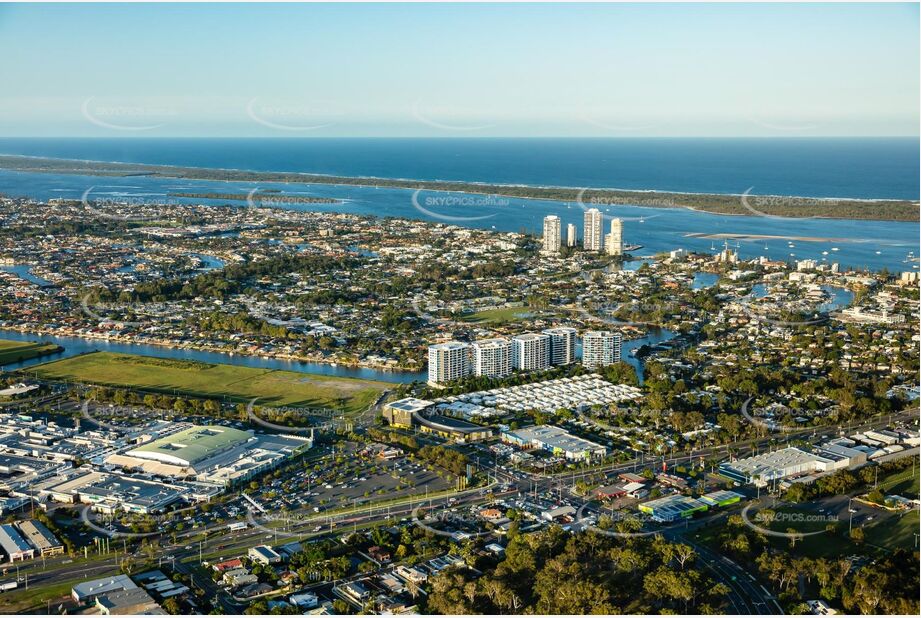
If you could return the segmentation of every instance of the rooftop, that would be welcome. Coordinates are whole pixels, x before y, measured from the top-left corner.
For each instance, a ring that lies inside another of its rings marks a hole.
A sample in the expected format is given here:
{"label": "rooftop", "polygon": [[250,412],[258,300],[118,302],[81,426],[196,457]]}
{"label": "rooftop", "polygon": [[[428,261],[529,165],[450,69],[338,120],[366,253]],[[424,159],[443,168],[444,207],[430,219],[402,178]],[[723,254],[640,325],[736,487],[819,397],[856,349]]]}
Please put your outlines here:
{"label": "rooftop", "polygon": [[178,465],[191,466],[210,457],[215,453],[246,441],[252,437],[253,433],[223,426],[195,426],[141,446],[128,452],[129,455],[144,459],[149,459]]}

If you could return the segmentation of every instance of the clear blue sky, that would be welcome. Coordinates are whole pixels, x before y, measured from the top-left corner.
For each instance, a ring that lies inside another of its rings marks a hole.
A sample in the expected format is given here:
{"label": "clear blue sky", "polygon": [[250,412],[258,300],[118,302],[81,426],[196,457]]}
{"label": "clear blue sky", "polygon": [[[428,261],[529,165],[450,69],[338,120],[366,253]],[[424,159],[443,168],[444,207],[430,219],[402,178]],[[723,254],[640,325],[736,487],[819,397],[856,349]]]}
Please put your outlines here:
{"label": "clear blue sky", "polygon": [[290,5],[7,5],[0,5],[0,136],[313,136],[697,136],[918,135],[919,118],[919,17],[917,4],[711,5],[415,5]]}

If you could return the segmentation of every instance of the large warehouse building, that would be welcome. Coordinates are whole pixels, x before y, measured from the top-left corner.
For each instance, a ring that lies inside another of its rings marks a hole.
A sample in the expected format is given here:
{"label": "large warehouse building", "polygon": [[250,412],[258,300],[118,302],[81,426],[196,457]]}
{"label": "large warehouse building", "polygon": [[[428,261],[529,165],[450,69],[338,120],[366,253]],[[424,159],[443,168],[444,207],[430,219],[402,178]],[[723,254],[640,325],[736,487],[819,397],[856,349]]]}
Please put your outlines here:
{"label": "large warehouse building", "polygon": [[106,463],[119,466],[127,470],[140,470],[150,474],[178,479],[194,478],[199,481],[224,486],[232,485],[275,467],[287,458],[298,455],[312,446],[312,438],[304,436],[263,434],[256,435],[251,431],[245,431],[223,426],[200,426],[190,425],[177,432],[107,458]]}

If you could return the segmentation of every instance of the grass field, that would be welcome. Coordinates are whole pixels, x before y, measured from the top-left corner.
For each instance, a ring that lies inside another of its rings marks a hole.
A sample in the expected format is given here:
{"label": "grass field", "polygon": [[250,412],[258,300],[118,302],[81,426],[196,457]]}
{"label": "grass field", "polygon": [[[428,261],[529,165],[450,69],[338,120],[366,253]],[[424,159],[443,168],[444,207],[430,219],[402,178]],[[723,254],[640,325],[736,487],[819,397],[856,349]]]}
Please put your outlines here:
{"label": "grass field", "polygon": [[27,360],[50,353],[58,350],[58,345],[52,344],[15,341],[0,339],[0,365]]}
{"label": "grass field", "polygon": [[29,369],[41,377],[102,385],[126,387],[165,393],[216,398],[227,397],[234,401],[245,402],[259,397],[258,405],[316,407],[334,408],[346,413],[360,412],[368,407],[388,385],[383,382],[283,371],[132,355],[97,352],[40,365]]}
{"label": "grass field", "polygon": [[496,325],[511,322],[520,321],[535,313],[527,307],[512,307],[510,308],[505,308],[482,311],[470,314],[460,317],[460,321],[481,324],[489,324]]}
{"label": "grass field", "polygon": [[884,478],[879,478],[879,489],[886,494],[896,494],[911,498],[917,498],[919,495],[919,474],[912,466],[906,469],[898,471]]}
{"label": "grass field", "polygon": [[871,544],[893,549],[900,548],[911,549],[915,547],[914,535],[918,533],[919,527],[919,511],[911,510],[902,515],[889,518],[876,524],[864,528],[866,542]]}

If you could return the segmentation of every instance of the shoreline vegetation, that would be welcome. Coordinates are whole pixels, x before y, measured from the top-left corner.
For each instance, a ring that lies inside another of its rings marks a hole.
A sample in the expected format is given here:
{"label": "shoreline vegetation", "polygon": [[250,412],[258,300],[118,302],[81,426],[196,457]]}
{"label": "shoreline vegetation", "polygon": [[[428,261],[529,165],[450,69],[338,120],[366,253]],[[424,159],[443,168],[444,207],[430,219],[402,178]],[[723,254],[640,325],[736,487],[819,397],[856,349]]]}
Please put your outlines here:
{"label": "shoreline vegetation", "polygon": [[61,352],[64,349],[59,345],[41,342],[26,342],[0,339],[0,366],[31,360],[35,358],[51,355]]}
{"label": "shoreline vegetation", "polygon": [[[206,181],[261,182],[314,185],[318,184],[479,194],[526,199],[577,202],[586,207],[625,205],[658,208],[683,208],[721,215],[763,215],[792,218],[829,218],[912,222],[919,221],[919,202],[907,200],[874,200],[761,195],[749,194],[741,195],[665,192],[591,188],[551,187],[495,184],[459,181],[431,181],[326,175],[295,172],[275,172],[93,161],[12,155],[0,155],[0,169],[22,172],[106,176],[146,176]],[[273,194],[270,201],[282,203],[284,196]],[[294,202],[302,202],[305,198],[295,197]]]}
{"label": "shoreline vegetation", "polygon": [[296,195],[288,195],[274,191],[267,191],[251,194],[208,192],[172,192],[167,195],[173,197],[197,199],[208,199],[252,202],[259,205],[292,204],[341,204],[343,200],[333,198]]}
{"label": "shoreline vegetation", "polygon": [[[422,368],[393,365],[339,357],[332,358],[297,355],[280,352],[266,353],[256,353],[240,350],[229,350],[225,347],[190,343],[179,343],[169,339],[153,338],[138,339],[128,335],[109,335],[98,333],[69,333],[47,328],[38,328],[20,325],[10,325],[3,327],[8,330],[29,335],[52,337],[71,337],[91,341],[109,342],[139,345],[150,345],[173,350],[189,350],[263,359],[289,361],[310,364],[316,364],[357,369],[370,369],[392,373],[402,373],[415,374],[423,372]],[[327,375],[311,372],[297,372],[305,375],[322,376]],[[63,351],[64,347],[56,346],[60,349],[45,353],[48,355]],[[32,367],[28,367],[17,371],[28,371]],[[4,361],[7,363],[20,361]]]}

